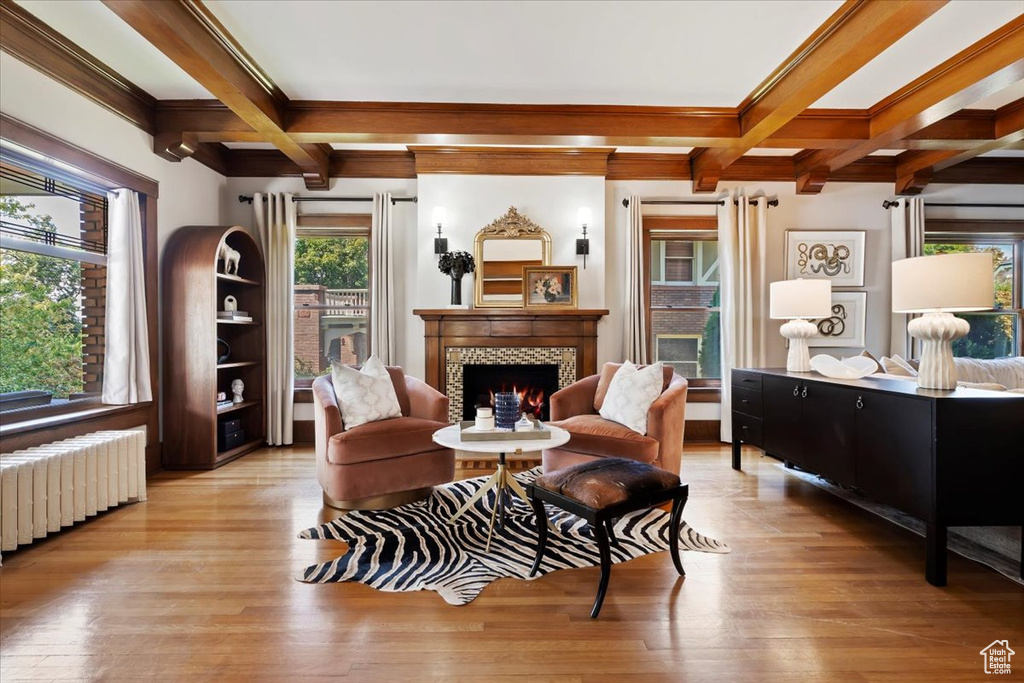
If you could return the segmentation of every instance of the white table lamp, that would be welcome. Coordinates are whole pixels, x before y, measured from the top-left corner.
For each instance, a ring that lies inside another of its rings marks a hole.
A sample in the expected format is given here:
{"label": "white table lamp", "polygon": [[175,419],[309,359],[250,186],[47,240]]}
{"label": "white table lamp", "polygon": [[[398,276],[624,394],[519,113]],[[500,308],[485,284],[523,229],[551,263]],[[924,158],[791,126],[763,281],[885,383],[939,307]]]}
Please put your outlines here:
{"label": "white table lamp", "polygon": [[892,305],[894,313],[925,313],[922,317],[911,320],[907,326],[911,336],[922,341],[921,361],[918,372],[918,384],[920,388],[947,390],[955,389],[957,385],[957,373],[952,354],[952,342],[966,335],[971,328],[967,322],[951,314],[956,313],[991,309],[994,304],[993,255],[985,252],[948,254],[910,258],[892,263]]}
{"label": "white table lamp", "polygon": [[823,279],[808,280],[798,279],[770,283],[770,318],[775,319],[789,319],[787,323],[783,324],[780,331],[782,335],[789,340],[789,348],[786,369],[792,372],[811,372],[808,339],[817,334],[817,327],[807,319],[828,317],[831,313],[831,281]]}

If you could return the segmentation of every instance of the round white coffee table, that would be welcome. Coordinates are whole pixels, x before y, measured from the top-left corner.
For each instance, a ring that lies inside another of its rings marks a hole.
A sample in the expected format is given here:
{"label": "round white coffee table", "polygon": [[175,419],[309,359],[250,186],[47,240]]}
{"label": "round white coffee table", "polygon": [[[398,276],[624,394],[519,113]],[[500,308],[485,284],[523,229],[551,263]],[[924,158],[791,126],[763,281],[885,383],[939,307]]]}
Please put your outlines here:
{"label": "round white coffee table", "polygon": [[505,454],[518,454],[561,446],[570,440],[570,432],[547,423],[545,427],[551,431],[551,438],[535,440],[468,441],[461,440],[461,427],[455,424],[437,431],[433,434],[433,442],[448,448],[477,453],[498,454],[497,470],[490,478],[449,520],[449,525],[463,514],[478,500],[493,488],[497,491],[496,503],[492,513],[488,531],[487,549],[489,550],[490,542],[496,520],[499,524],[499,528],[503,528],[507,497],[511,501],[510,491],[522,499],[527,506],[533,507],[523,488],[506,469]]}

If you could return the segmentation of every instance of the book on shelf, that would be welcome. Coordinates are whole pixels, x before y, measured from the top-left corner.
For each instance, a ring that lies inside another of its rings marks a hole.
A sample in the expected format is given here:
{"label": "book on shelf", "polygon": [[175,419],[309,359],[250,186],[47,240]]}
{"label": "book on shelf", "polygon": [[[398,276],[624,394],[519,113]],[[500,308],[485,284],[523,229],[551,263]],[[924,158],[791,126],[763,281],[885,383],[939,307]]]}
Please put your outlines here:
{"label": "book on shelf", "polygon": [[218,311],[217,315],[219,319],[247,319],[251,320],[251,317],[248,312],[235,310],[237,311]]}
{"label": "book on shelf", "polygon": [[219,411],[230,407],[234,405],[231,399],[223,401],[217,401],[216,405],[216,409]]}

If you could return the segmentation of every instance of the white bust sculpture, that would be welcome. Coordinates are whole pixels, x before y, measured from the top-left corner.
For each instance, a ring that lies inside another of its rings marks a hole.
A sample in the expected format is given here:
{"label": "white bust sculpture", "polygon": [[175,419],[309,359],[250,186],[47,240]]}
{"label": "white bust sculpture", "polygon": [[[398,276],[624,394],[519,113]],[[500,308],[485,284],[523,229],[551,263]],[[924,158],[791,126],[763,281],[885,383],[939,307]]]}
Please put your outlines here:
{"label": "white bust sculpture", "polygon": [[244,382],[240,379],[234,379],[231,383],[230,387],[233,395],[233,403],[242,403],[244,399],[243,400]]}

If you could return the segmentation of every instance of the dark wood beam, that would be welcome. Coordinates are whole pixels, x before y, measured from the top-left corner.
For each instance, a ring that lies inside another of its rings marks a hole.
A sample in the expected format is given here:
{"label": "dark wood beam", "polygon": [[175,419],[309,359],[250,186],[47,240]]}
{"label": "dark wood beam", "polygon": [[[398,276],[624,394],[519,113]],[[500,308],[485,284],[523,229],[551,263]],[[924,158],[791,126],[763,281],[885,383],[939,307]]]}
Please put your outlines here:
{"label": "dark wood beam", "polygon": [[153,134],[156,130],[155,113],[156,99],[105,64],[10,0],[0,0],[0,49],[149,133]]}
{"label": "dark wood beam", "polygon": [[[825,167],[833,172],[877,150],[889,147],[934,125],[965,107],[1024,78],[1024,15],[1008,23],[875,105],[871,110],[871,138],[844,150],[818,150],[803,160],[798,168],[798,174]],[[909,190],[921,185],[925,171],[918,170],[919,178],[913,181],[912,174],[904,176]],[[993,130],[993,138],[998,141],[1001,137]],[[953,157],[942,159],[944,163]]]}
{"label": "dark wood beam", "polygon": [[[739,106],[741,137],[734,143],[704,151],[695,159],[693,185],[694,192],[714,191],[723,170],[766,139],[941,8],[947,0],[895,0],[884,2],[865,0],[848,0]],[[819,167],[809,173],[820,174]]]}
{"label": "dark wood beam", "polygon": [[[166,0],[159,2],[140,0],[103,0],[110,9],[209,91],[264,139],[272,143],[301,168],[308,189],[325,189],[329,184],[328,167],[330,153],[317,143],[301,143],[285,133],[285,115],[288,105],[286,97],[199,0]],[[192,149],[190,140],[176,147],[178,153]]]}

